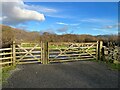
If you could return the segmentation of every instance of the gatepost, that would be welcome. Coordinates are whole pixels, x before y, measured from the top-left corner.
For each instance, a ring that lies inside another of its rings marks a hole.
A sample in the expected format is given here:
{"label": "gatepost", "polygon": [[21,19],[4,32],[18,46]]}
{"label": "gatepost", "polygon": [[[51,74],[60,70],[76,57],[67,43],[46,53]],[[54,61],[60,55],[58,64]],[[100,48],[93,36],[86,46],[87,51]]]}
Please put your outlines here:
{"label": "gatepost", "polygon": [[43,50],[42,51],[42,63],[44,64],[48,64],[48,42],[43,42],[42,45]]}
{"label": "gatepost", "polygon": [[15,45],[15,41],[13,41],[12,49],[13,55],[13,65],[16,65],[16,54]]}

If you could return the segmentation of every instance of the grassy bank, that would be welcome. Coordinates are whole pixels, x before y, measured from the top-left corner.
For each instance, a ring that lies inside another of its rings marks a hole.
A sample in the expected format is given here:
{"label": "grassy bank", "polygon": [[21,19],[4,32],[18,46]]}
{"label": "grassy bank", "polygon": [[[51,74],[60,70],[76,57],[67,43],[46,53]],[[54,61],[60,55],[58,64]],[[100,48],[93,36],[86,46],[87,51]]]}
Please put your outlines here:
{"label": "grassy bank", "polygon": [[112,63],[103,61],[97,60],[99,61],[95,60],[92,60],[92,61],[100,63],[105,63],[103,64],[107,65],[108,68],[112,70],[119,70],[120,72],[120,63]]}
{"label": "grassy bank", "polygon": [[107,64],[109,68],[110,66],[110,69],[115,70],[119,70],[120,72],[120,64],[108,63]]}
{"label": "grassy bank", "polygon": [[10,72],[10,71],[15,69],[17,67],[15,66],[7,66],[3,68],[2,69],[2,74],[1,72],[2,78],[3,79],[0,79],[2,84],[8,83],[7,82],[8,77],[9,78],[11,73]]}

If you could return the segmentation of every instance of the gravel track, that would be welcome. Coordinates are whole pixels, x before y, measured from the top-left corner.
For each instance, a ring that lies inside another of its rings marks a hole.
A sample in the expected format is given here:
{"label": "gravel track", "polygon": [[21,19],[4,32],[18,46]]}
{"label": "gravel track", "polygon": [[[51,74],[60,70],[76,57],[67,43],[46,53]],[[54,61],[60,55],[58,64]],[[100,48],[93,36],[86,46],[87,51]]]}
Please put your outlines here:
{"label": "gravel track", "polygon": [[3,88],[117,88],[118,86],[118,72],[116,71],[110,70],[104,63],[100,63],[89,61],[79,61],[75,62],[59,63],[57,63],[44,65],[42,64],[36,64],[18,65],[17,67],[18,71],[13,72],[11,76],[8,80],[8,84],[4,85]]}

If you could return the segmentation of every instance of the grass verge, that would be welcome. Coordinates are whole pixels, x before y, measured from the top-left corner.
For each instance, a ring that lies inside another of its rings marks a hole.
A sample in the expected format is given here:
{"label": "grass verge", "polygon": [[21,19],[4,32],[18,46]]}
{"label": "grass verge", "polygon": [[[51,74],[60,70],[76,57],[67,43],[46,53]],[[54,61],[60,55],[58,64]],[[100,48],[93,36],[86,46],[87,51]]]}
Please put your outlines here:
{"label": "grass verge", "polygon": [[1,83],[0,84],[2,83],[3,84],[7,83],[7,79],[9,78],[11,73],[10,72],[10,71],[15,69],[17,67],[15,66],[7,66],[2,68],[2,73],[1,74],[2,78],[0,80]]}
{"label": "grass verge", "polygon": [[117,64],[111,63],[107,63],[108,67],[110,67],[110,69],[115,70],[116,70],[120,71],[120,64],[119,63]]}
{"label": "grass verge", "polygon": [[95,60],[92,60],[92,61],[100,63],[102,63],[106,64],[108,68],[112,70],[116,70],[120,71],[120,63],[112,63],[108,62],[107,64],[107,62],[98,60],[99,61]]}

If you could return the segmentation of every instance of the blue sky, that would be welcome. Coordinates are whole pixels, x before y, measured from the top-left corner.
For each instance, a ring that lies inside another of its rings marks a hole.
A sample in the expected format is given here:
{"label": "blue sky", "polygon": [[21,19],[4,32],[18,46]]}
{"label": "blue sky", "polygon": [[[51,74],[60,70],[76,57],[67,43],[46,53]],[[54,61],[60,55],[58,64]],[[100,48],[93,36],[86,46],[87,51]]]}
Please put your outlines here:
{"label": "blue sky", "polygon": [[25,9],[37,11],[38,12],[44,14],[45,18],[45,20],[41,21],[31,20],[23,22],[20,23],[15,25],[13,23],[11,26],[19,28],[29,30],[27,31],[32,31],[47,32],[61,34],[82,34],[100,35],[109,34],[117,34],[118,30],[118,3],[116,2],[24,2],[25,6],[26,5]]}

